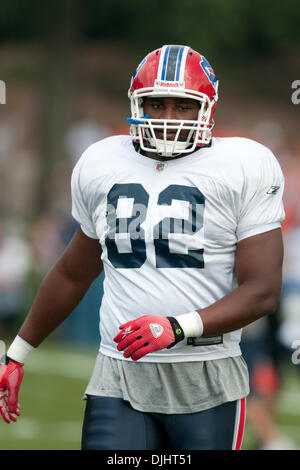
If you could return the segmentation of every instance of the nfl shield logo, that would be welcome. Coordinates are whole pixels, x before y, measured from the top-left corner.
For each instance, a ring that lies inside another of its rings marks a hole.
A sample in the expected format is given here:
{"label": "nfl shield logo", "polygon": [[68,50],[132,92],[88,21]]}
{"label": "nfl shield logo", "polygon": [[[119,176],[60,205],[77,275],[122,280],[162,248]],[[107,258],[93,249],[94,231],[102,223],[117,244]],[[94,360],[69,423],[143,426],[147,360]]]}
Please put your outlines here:
{"label": "nfl shield logo", "polygon": [[155,166],[156,170],[160,172],[161,171],[163,171],[166,165],[164,163],[160,162],[159,164],[158,162]]}

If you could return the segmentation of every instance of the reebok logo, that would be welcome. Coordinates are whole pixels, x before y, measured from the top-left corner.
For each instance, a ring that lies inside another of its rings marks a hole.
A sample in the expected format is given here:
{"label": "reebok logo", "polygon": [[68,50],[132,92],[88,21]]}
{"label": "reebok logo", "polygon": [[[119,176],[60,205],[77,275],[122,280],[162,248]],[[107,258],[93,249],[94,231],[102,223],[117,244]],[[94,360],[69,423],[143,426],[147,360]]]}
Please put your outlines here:
{"label": "reebok logo", "polygon": [[267,192],[267,194],[273,194],[273,195],[277,193],[280,188],[280,186],[278,186],[272,185],[270,189]]}
{"label": "reebok logo", "polygon": [[164,328],[159,324],[150,324],[150,328],[152,333],[155,338],[157,338],[161,336],[164,330]]}
{"label": "reebok logo", "polygon": [[129,334],[132,333],[131,326],[130,326],[126,328],[122,336],[122,340],[123,339]]}

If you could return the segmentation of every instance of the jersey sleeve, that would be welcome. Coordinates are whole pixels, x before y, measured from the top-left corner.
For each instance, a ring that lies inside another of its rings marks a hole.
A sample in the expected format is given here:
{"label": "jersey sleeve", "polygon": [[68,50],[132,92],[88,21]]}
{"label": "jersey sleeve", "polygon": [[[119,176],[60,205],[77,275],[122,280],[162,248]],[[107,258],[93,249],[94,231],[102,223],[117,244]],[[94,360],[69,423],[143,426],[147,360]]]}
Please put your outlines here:
{"label": "jersey sleeve", "polygon": [[284,181],[284,177],[279,164],[276,158],[270,150],[265,148],[259,160],[254,160],[251,167],[244,170],[246,174],[237,229],[237,242],[245,238],[275,229],[280,227],[285,217],[283,202]]}
{"label": "jersey sleeve", "polygon": [[98,238],[92,218],[88,208],[88,195],[84,193],[84,188],[82,172],[83,170],[84,154],[74,168],[72,173],[71,182],[72,209],[72,215],[74,219],[78,222],[82,230],[88,237],[96,239]]}

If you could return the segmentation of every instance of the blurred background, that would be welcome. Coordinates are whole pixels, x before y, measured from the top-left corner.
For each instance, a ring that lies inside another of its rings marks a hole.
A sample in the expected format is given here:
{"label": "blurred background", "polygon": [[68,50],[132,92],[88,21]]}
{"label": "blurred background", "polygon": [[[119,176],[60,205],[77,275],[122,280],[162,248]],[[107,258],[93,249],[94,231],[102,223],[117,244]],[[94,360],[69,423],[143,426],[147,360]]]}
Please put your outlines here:
{"label": "blurred background", "polygon": [[[55,0],[44,2],[33,0],[1,0],[0,17],[0,80],[5,83],[5,99],[0,99],[0,337],[8,346],[21,324],[44,275],[55,262],[72,236],[76,227],[71,217],[70,179],[73,166],[88,145],[111,134],[128,133],[126,119],[129,115],[128,89],[131,76],[140,60],[150,51],[164,44],[186,44],[204,54],[214,68],[220,83],[220,97],[215,116],[215,136],[242,136],[254,139],[268,146],[277,156],[286,177],[285,203],[286,220],[283,226],[285,253],[283,288],[279,309],[272,315],[244,331],[243,349],[250,366],[252,391],[249,400],[249,418],[244,444],[245,449],[270,448],[300,448],[300,378],[299,374],[300,324],[300,143],[299,125],[300,107],[295,81],[300,80],[300,5],[298,0],[243,0],[180,1],[176,0],[141,2],[118,0]],[[0,449],[79,449],[84,403],[81,399],[94,364],[99,342],[98,311],[102,295],[102,279],[101,275],[70,318],[29,357],[21,393],[22,419],[9,425],[0,422]]]}

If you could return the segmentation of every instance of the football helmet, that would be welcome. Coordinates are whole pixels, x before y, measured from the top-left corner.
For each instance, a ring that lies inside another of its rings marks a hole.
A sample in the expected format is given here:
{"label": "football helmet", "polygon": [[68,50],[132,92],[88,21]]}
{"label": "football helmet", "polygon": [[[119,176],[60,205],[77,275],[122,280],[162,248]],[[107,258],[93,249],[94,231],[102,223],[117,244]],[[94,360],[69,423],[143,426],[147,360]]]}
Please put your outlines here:
{"label": "football helmet", "polygon": [[[218,81],[211,66],[205,57],[188,46],[178,45],[165,45],[148,54],[140,63],[132,77],[128,94],[131,104],[131,117],[126,120],[131,124],[130,133],[134,141],[139,143],[143,151],[155,152],[162,156],[173,157],[194,151],[197,146],[209,144],[214,123],[213,118],[218,97]],[[143,110],[143,101],[144,97],[175,97],[195,99],[199,102],[198,120],[178,120],[152,119],[150,115],[145,116]],[[172,131],[176,130],[175,140],[167,140],[167,133],[171,126]],[[180,134],[182,130],[188,130],[186,140],[180,140]],[[157,129],[161,131],[162,138],[158,139],[155,133]]]}

